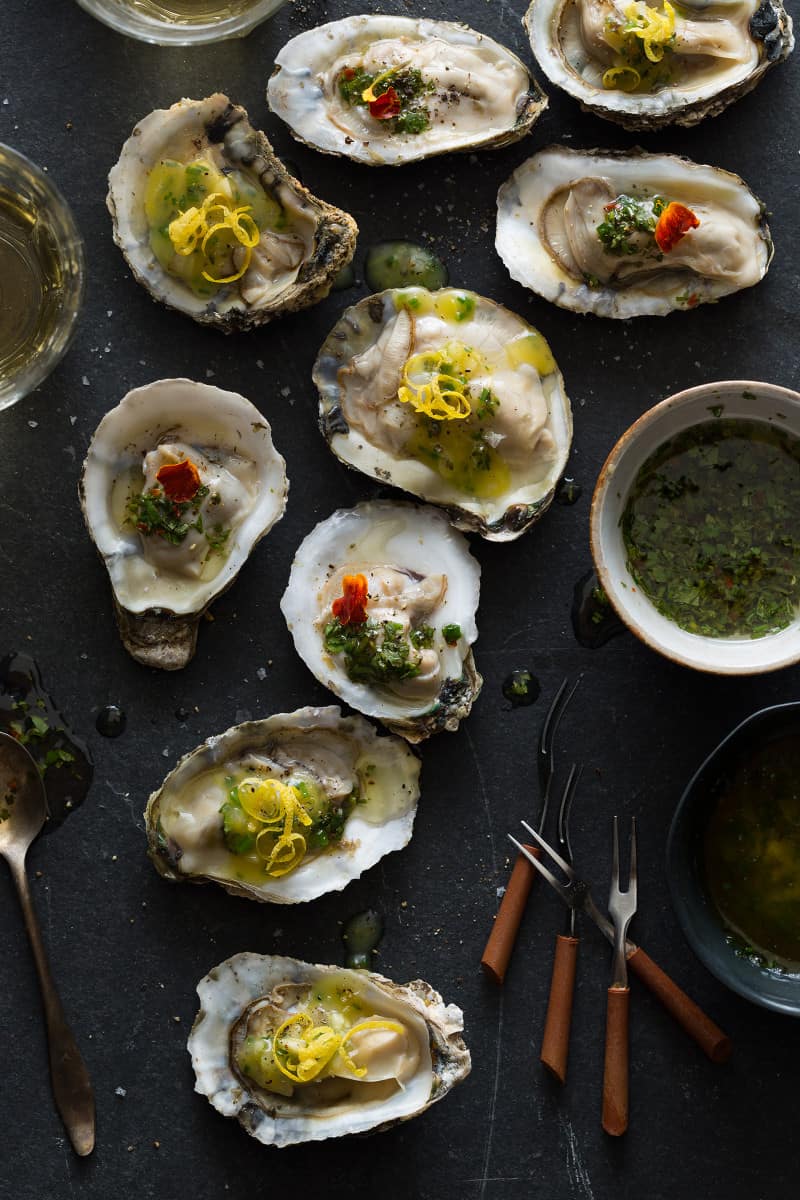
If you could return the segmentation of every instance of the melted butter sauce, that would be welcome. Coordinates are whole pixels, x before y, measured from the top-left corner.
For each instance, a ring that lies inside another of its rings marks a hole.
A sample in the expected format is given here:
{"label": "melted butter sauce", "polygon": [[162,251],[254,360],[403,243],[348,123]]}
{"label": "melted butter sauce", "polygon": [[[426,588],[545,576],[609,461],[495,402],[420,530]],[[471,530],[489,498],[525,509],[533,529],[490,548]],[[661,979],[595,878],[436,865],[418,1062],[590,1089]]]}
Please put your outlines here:
{"label": "melted butter sauce", "polygon": [[773,969],[800,972],[800,734],[789,734],[756,747],[740,759],[722,785],[706,831],[704,846],[704,867],[709,892],[720,915],[744,953]]}

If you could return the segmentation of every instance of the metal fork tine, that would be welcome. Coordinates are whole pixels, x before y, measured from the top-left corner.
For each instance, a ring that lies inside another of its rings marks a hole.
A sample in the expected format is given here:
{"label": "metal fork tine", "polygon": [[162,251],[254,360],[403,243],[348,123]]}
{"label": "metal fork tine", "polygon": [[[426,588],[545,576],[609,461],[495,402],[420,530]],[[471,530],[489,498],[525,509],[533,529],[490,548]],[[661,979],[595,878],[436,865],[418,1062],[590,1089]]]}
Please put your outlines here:
{"label": "metal fork tine", "polygon": [[521,824],[535,840],[551,857],[562,869],[570,879],[574,878],[574,872],[571,866],[543,839],[539,833],[535,830],[526,822],[522,820]]}
{"label": "metal fork tine", "polygon": [[529,852],[523,844],[522,844],[510,834],[507,834],[509,838],[519,851],[543,877],[561,896],[565,900],[567,904],[571,905],[572,901],[569,893],[564,886],[541,861]]}
{"label": "metal fork tine", "polygon": [[620,877],[619,852],[618,819],[616,815],[613,818],[612,866],[611,871],[610,898],[612,902],[614,897],[620,895],[620,888],[619,883]]}
{"label": "metal fork tine", "polygon": [[559,845],[564,847],[568,861],[572,862],[572,852],[569,833],[569,821],[573,799],[583,771],[583,765],[578,766],[573,762],[563,791],[557,819],[557,838]]}
{"label": "metal fork tine", "polygon": [[631,820],[630,849],[630,862],[628,892],[632,897],[635,904],[637,896],[637,850],[636,819],[634,815]]}

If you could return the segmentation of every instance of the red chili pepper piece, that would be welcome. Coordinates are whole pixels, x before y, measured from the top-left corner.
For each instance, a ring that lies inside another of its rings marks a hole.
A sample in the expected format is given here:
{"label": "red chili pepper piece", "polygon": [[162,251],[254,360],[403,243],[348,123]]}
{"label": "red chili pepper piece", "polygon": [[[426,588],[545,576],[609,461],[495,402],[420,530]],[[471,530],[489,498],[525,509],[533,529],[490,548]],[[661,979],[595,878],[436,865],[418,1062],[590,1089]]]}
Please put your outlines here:
{"label": "red chili pepper piece", "polygon": [[164,464],[157,473],[156,478],[163,488],[165,495],[176,504],[193,499],[200,487],[200,476],[196,466],[189,458],[174,464]]}
{"label": "red chili pepper piece", "polygon": [[385,92],[369,103],[369,111],[371,116],[379,120],[387,120],[399,115],[401,110],[401,101],[395,89],[390,86]]}
{"label": "red chili pepper piece", "polygon": [[685,235],[689,230],[699,227],[700,222],[691,209],[677,202],[670,202],[660,215],[656,224],[654,236],[660,250],[664,253],[669,252]]}
{"label": "red chili pepper piece", "polygon": [[354,625],[366,623],[367,579],[363,574],[352,575],[345,575],[342,582],[343,596],[333,601],[332,610],[334,617],[338,618],[341,625]]}

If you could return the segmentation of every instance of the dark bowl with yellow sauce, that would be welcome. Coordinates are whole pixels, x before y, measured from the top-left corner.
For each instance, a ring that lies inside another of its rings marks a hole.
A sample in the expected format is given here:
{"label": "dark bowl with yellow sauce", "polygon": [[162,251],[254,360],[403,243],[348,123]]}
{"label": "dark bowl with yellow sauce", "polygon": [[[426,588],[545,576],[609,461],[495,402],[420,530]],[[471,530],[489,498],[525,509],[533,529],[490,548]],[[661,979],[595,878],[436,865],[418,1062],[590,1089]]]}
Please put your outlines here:
{"label": "dark bowl with yellow sauce", "polygon": [[733,730],[703,763],[686,788],[674,816],[667,842],[667,873],[673,906],[686,938],[701,961],[722,982],[747,999],[780,1012],[800,1016],[800,702],[792,702],[757,711]]}

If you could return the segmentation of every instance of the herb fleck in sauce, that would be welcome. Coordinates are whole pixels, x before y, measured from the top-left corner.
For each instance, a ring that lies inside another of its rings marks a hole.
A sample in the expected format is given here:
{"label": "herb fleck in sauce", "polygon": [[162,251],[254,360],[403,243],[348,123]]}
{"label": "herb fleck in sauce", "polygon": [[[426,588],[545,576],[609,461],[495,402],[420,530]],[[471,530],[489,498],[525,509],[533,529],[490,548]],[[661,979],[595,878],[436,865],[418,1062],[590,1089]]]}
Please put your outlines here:
{"label": "herb fleck in sauce", "polygon": [[86,798],[93,775],[93,764],[87,745],[71,731],[44,687],[37,663],[27,654],[10,654],[0,660],[0,729],[12,735],[26,747],[36,762],[44,782],[48,813],[43,832],[51,831]]}
{"label": "herb fleck in sauce", "polygon": [[594,571],[590,571],[579,579],[574,588],[571,616],[574,634],[580,645],[592,649],[597,649],[615,636],[626,632],[626,627],[616,614]]}
{"label": "herb fleck in sauce", "polygon": [[620,521],[631,574],[661,613],[691,633],[715,637],[760,637],[788,627],[800,603],[800,440],[765,423],[736,419],[722,419],[687,429],[660,447],[639,470]]}
{"label": "herb fleck in sauce", "polygon": [[769,967],[800,970],[800,735],[786,735],[759,746],[745,759],[740,760],[723,785],[706,831],[704,859],[707,885],[714,904],[737,939],[743,940],[743,951]]}
{"label": "herb fleck in sauce", "polygon": [[528,669],[516,669],[511,671],[504,681],[502,687],[503,696],[511,703],[512,707],[528,706],[534,703],[541,693],[541,686],[538,680]]}

